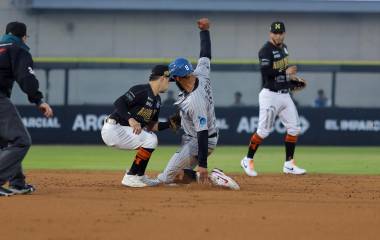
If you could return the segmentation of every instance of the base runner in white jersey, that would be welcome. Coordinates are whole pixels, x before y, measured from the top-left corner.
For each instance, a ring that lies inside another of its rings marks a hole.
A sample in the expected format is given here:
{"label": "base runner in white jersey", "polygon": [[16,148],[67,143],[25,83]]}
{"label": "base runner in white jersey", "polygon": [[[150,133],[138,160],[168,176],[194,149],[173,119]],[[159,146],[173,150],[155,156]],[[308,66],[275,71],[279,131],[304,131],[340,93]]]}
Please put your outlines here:
{"label": "base runner in white jersey", "polygon": [[285,25],[281,22],[273,22],[270,29],[270,40],[260,49],[259,54],[260,68],[264,84],[264,87],[259,95],[259,125],[256,133],[252,135],[247,155],[241,161],[241,166],[248,176],[257,176],[254,166],[254,155],[259,146],[266,137],[272,132],[275,119],[278,115],[288,132],[285,138],[285,147],[286,153],[285,162],[283,166],[283,172],[287,174],[293,174],[298,175],[305,174],[307,171],[295,165],[294,155],[297,139],[301,131],[298,113],[295,105],[289,93],[293,88],[291,81],[295,76],[297,70],[296,66],[288,66],[288,53],[287,46],[283,43],[285,35]]}
{"label": "base runner in white jersey", "polygon": [[[181,126],[184,131],[182,146],[172,157],[168,163],[164,171],[158,176],[158,180],[163,183],[169,184],[177,182],[197,181],[201,183],[207,183],[210,181],[214,185],[227,187],[233,189],[239,189],[238,184],[231,178],[227,176],[220,169],[215,169],[208,175],[207,162],[208,155],[212,153],[216,146],[218,138],[218,130],[216,124],[213,95],[211,86],[210,77],[211,44],[208,19],[204,18],[197,22],[200,30],[201,50],[197,66],[194,71],[190,62],[186,59],[182,58],[178,58],[173,62],[169,64],[169,72],[172,81],[175,81],[181,92],[175,105],[179,108],[181,119]],[[198,165],[197,171],[192,170]]]}

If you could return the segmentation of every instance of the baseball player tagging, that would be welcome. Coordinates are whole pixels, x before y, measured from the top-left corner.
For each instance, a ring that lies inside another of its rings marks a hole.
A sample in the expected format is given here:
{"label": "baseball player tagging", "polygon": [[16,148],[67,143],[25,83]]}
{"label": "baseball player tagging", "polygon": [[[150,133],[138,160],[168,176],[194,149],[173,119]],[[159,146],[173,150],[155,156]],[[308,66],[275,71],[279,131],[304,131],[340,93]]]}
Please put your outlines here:
{"label": "baseball player tagging", "polygon": [[117,99],[114,104],[115,110],[105,121],[101,134],[104,142],[109,146],[127,150],[138,150],[131,167],[123,177],[122,184],[129,187],[137,187],[154,186],[160,183],[149,178],[144,174],[149,160],[158,143],[157,137],[153,131],[163,130],[171,127],[170,122],[157,122],[161,104],[161,99],[159,95],[167,90],[169,85],[169,78],[168,67],[165,65],[158,65],[153,68],[148,84],[138,85],[134,86],[125,94]]}

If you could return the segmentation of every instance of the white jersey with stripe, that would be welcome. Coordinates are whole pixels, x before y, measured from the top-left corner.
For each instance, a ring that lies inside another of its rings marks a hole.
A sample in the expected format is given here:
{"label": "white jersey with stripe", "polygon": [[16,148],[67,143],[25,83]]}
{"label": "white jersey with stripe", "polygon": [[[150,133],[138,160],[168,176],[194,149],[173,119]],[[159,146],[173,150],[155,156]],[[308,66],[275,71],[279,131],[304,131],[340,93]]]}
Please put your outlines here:
{"label": "white jersey with stripe", "polygon": [[210,78],[210,58],[203,57],[198,60],[197,66],[193,74],[197,77],[198,81],[198,85],[196,89],[189,93],[181,92],[177,101],[175,105],[179,106],[181,118],[181,125],[184,130],[185,134],[196,137],[198,132],[208,129],[209,135],[216,133],[218,130],[216,126],[216,121],[213,96]]}

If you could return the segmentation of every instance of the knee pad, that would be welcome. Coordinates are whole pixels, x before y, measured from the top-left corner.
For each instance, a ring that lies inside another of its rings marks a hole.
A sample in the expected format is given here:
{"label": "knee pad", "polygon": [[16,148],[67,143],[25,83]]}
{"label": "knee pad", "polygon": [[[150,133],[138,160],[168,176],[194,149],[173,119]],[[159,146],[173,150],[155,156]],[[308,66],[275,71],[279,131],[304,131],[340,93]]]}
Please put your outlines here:
{"label": "knee pad", "polygon": [[142,145],[143,148],[155,149],[156,148],[158,144],[158,140],[157,135],[153,133],[149,133],[148,137],[146,139]]}

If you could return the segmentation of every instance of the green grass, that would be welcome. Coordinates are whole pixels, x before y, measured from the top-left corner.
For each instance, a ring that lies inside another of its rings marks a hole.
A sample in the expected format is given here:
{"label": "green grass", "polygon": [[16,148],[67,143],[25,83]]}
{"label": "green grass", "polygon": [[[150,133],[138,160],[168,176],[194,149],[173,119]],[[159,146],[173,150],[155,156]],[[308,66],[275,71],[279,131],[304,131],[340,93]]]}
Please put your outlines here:
{"label": "green grass", "polygon": [[[130,166],[135,153],[134,151],[127,151],[114,149],[103,146],[43,146],[41,145],[32,147],[23,163],[25,169],[75,169],[98,170],[123,170]],[[380,174],[380,148],[376,147],[298,147],[296,150],[296,158],[299,165],[307,169],[309,173],[359,174]],[[227,172],[241,172],[240,165],[240,160],[246,153],[247,148],[244,146],[219,146],[209,159],[209,168],[218,167]],[[255,165],[259,173],[281,173],[284,156],[284,147],[278,146],[261,146],[256,155]],[[162,146],[155,151],[148,167],[149,171],[162,171],[166,165],[172,154],[176,151],[177,147],[169,146]]]}

